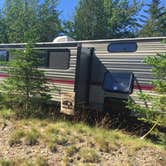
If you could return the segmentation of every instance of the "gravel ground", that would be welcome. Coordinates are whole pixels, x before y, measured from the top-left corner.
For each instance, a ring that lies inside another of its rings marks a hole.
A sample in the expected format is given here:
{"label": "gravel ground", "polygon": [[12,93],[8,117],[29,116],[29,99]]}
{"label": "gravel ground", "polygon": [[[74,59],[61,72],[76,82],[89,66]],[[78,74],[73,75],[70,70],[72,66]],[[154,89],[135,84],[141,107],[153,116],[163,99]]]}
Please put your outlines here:
{"label": "gravel ground", "polygon": [[[0,160],[5,159],[12,160],[21,159],[25,159],[29,161],[35,161],[37,157],[41,156],[45,158],[50,166],[77,165],[85,165],[108,166],[143,166],[165,166],[166,164],[166,154],[165,152],[158,149],[147,147],[141,148],[135,151],[134,154],[129,152],[123,145],[121,147],[120,145],[118,149],[113,149],[108,153],[99,151],[94,148],[98,154],[98,158],[96,162],[95,161],[90,163],[88,163],[81,159],[79,155],[77,153],[71,157],[66,158],[65,155],[65,151],[68,145],[58,145],[57,147],[57,151],[54,153],[51,152],[46,144],[47,143],[40,142],[36,145],[32,146],[29,146],[23,143],[10,147],[8,142],[11,132],[15,129],[14,124],[10,121],[6,121],[5,127],[1,122],[0,127]],[[82,147],[87,147],[87,149],[89,145],[84,141],[81,143],[76,140],[75,139],[75,144],[78,148],[80,151]],[[83,140],[87,138],[85,137],[84,136]]]}

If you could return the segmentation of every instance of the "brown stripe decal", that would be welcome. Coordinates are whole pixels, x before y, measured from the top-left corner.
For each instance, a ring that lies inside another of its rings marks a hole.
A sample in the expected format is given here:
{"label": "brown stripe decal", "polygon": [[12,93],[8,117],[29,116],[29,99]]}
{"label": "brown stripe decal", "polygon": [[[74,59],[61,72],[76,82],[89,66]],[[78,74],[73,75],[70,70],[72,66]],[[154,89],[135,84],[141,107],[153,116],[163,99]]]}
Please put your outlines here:
{"label": "brown stripe decal", "polygon": [[[54,83],[65,84],[74,85],[75,83],[75,81],[73,80],[69,80],[55,79],[50,79],[47,81]],[[154,86],[150,85],[134,85],[134,89],[141,90],[154,90]],[[102,83],[100,82],[91,82],[91,85],[102,86]],[[9,76],[6,74],[0,74],[0,78],[5,78]]]}
{"label": "brown stripe decal", "polygon": [[[47,81],[54,83],[68,84],[73,85],[75,84],[75,81],[73,80],[68,80],[54,79],[50,79]],[[6,78],[9,76],[6,74],[0,74],[0,78]]]}
{"label": "brown stripe decal", "polygon": [[152,85],[134,85],[134,89],[143,90],[154,90],[154,86]]}
{"label": "brown stripe decal", "polygon": [[6,74],[2,74],[1,72],[0,77],[5,78],[9,76]]}
{"label": "brown stripe decal", "polygon": [[[154,86],[152,85],[136,85],[135,83],[134,88],[134,89],[141,90],[154,90]],[[100,86],[102,86],[102,82],[91,82],[91,85]]]}

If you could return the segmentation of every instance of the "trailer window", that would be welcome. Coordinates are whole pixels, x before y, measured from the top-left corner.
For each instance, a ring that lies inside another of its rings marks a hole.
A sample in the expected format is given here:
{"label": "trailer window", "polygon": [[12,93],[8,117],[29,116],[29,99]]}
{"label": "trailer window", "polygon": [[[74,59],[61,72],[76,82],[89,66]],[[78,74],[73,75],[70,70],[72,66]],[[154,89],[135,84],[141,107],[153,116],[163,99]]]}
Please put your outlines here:
{"label": "trailer window", "polygon": [[118,43],[110,43],[108,46],[108,52],[135,52],[137,49],[137,43],[135,42],[129,42],[125,43],[122,42]]}
{"label": "trailer window", "polygon": [[134,75],[132,73],[116,72],[106,72],[105,75],[103,83],[103,89],[110,92],[114,92],[125,93],[129,94],[132,93],[133,89],[134,79]]}
{"label": "trailer window", "polygon": [[49,54],[49,68],[60,69],[67,69],[69,68],[70,52],[70,51],[66,49],[67,50],[60,50],[50,51]]}
{"label": "trailer window", "polygon": [[8,61],[8,51],[4,50],[0,50],[0,62],[4,62]]}

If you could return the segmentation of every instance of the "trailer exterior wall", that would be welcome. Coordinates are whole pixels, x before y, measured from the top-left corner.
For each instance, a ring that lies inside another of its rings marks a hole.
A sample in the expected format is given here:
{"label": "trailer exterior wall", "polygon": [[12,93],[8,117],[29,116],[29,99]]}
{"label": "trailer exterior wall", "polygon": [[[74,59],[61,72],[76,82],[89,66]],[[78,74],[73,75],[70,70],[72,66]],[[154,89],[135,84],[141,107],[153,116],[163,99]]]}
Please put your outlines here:
{"label": "trailer exterior wall", "polygon": [[[94,106],[99,109],[102,109],[106,97],[114,97],[118,99],[128,99],[128,94],[113,93],[107,92],[103,90],[102,85],[104,77],[104,73],[108,70],[109,71],[114,71],[133,72],[135,76],[135,85],[134,92],[130,95],[137,103],[144,104],[144,102],[140,101],[137,96],[137,92],[141,91],[155,95],[152,88],[151,82],[154,78],[151,71],[151,67],[145,64],[143,61],[146,56],[154,56],[158,53],[166,53],[166,45],[162,43],[162,39],[166,39],[166,37],[157,37],[153,38],[121,39],[85,41],[79,41],[60,43],[40,43],[36,44],[36,49],[50,50],[61,49],[69,49],[71,54],[70,59],[70,67],[65,70],[60,70],[45,68],[43,68],[48,78],[55,86],[59,88],[60,93],[52,92],[53,99],[59,102],[61,98],[61,94],[80,91],[81,96],[76,95],[80,102],[86,102],[86,96],[90,105]],[[137,50],[133,52],[108,52],[107,48],[110,43],[118,43],[121,42],[125,43],[132,42],[137,42]],[[0,50],[16,48],[21,49],[24,47],[24,44],[0,44]],[[90,53],[89,49],[81,49],[82,47],[89,48],[94,48],[94,53],[92,57],[92,62],[89,69],[88,62],[89,56],[85,53]],[[77,63],[79,57],[80,59],[81,52],[86,56],[82,58],[85,60],[86,64]],[[81,66],[79,70],[82,70],[82,72],[79,71],[77,74],[80,75],[80,81],[76,75],[76,71],[78,71],[77,67]],[[7,76],[0,70],[0,79],[4,78]],[[86,83],[86,85],[82,86],[82,81]],[[92,77],[88,80],[89,76]],[[85,73],[86,77],[83,77]],[[89,89],[89,96],[88,94],[88,90]],[[89,82],[89,87],[87,85]],[[89,75],[87,74],[89,71]]]}
{"label": "trailer exterior wall", "polygon": [[[53,98],[53,100],[57,101],[61,101],[61,94],[65,93],[74,92],[75,92],[75,83],[76,75],[75,77],[76,71],[76,63],[78,55],[78,49],[81,49],[81,46],[76,43],[74,44],[65,44],[47,43],[39,43],[41,44],[36,44],[35,47],[36,50],[48,50],[48,51],[60,49],[67,49],[70,51],[70,55],[69,68],[64,70],[65,69],[58,69],[44,68],[40,68],[40,70],[42,70],[45,72],[46,76],[49,80],[50,84],[50,86],[54,86],[59,90],[57,91],[52,91],[51,94]],[[7,50],[9,51],[13,49],[23,49],[25,45],[26,44],[0,44],[0,50]],[[8,76],[1,69],[0,74],[0,79],[1,81]],[[2,65],[1,68],[2,69]]]}
{"label": "trailer exterior wall", "polygon": [[[123,39],[95,41],[86,41],[81,43],[85,47],[94,47],[95,49],[95,53],[93,57],[92,67],[91,72],[92,70],[92,74],[90,86],[90,96],[89,103],[99,109],[103,107],[105,97],[114,97],[118,99],[122,98],[123,99],[128,98],[128,95],[124,94],[114,93],[107,92],[103,90],[102,85],[104,77],[104,73],[108,70],[110,71],[114,71],[133,72],[135,76],[134,91],[131,96],[133,100],[137,103],[144,105],[144,102],[143,102],[138,99],[137,92],[141,91],[152,94],[154,95],[153,88],[151,82],[154,78],[151,71],[151,67],[144,63],[144,58],[147,56],[154,56],[158,53],[165,53],[166,51],[166,44],[162,43],[163,39],[166,39],[166,38],[147,38],[143,39]],[[137,44],[137,50],[134,52],[112,52],[112,53],[107,51],[107,48],[110,43],[116,43],[126,42],[124,43],[132,42],[136,42]]]}

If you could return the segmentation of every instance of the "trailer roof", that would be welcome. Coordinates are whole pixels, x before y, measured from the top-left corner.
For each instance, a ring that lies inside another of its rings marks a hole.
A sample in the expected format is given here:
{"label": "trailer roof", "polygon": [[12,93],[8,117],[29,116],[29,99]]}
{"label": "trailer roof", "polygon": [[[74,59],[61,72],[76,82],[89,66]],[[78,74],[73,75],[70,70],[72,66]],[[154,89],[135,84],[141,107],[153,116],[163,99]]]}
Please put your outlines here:
{"label": "trailer roof", "polygon": [[166,35],[165,37],[151,37],[137,38],[128,38],[114,39],[108,39],[94,40],[87,40],[77,41],[75,42],[82,43],[96,43],[105,42],[109,42],[124,41],[139,41],[154,40],[162,40],[166,39]]}
{"label": "trailer roof", "polygon": [[[146,41],[153,40],[151,41],[162,40],[166,40],[166,36],[162,37],[153,37],[137,38],[131,38],[115,39],[109,39],[93,40],[88,40],[72,41],[62,42],[58,43],[50,42],[41,42],[37,43],[36,42],[37,46],[41,46],[44,45],[42,46],[52,45],[64,47],[65,46],[73,47],[78,46],[83,43],[95,43],[110,42],[126,41]],[[7,46],[16,47],[21,45],[23,46],[27,44],[28,43],[2,43],[1,45],[0,43],[0,47],[5,46],[3,47]]]}
{"label": "trailer roof", "polygon": [[[36,43],[35,46],[38,47],[47,47],[51,46],[58,47],[77,47],[81,45],[81,43],[75,42],[66,42],[60,43],[46,42],[39,42],[41,43]],[[0,43],[0,48],[24,48],[27,43],[2,43],[1,45]]]}

